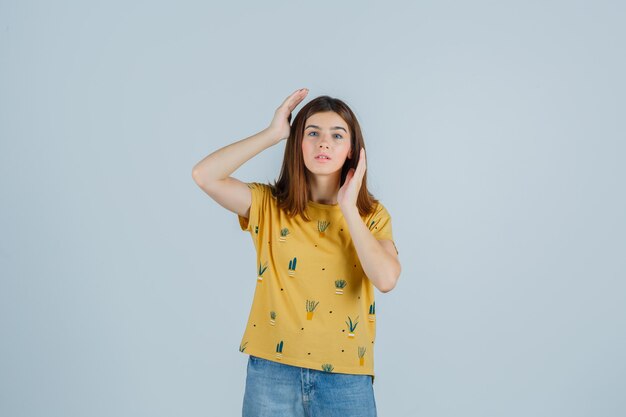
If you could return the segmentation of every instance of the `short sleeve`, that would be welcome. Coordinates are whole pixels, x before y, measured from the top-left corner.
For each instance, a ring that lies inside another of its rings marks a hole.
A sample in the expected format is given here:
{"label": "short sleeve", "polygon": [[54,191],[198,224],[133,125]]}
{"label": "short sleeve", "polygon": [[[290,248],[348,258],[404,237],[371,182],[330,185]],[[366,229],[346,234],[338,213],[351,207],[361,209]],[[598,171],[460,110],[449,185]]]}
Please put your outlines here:
{"label": "short sleeve", "polygon": [[[377,240],[391,240],[393,243],[392,221],[391,216],[387,209],[379,202],[373,214],[368,217],[368,228]],[[398,254],[397,248],[396,251]]]}
{"label": "short sleeve", "polygon": [[389,213],[385,207],[379,202],[373,214],[370,218],[368,227],[377,240],[386,239],[393,240],[391,217]]}
{"label": "short sleeve", "polygon": [[255,182],[246,183],[251,192],[251,205],[248,219],[238,214],[237,214],[240,227],[242,231],[252,231],[259,226],[260,221],[263,217],[269,191],[270,193],[269,187],[265,184]]}

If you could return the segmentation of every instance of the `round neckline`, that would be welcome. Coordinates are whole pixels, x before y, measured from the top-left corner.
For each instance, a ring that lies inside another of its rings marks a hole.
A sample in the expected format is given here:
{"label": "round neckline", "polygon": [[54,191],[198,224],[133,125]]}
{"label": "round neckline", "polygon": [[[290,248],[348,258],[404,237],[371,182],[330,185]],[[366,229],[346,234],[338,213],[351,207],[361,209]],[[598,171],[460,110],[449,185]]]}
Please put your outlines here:
{"label": "round neckline", "polygon": [[309,206],[320,208],[337,210],[339,209],[340,211],[340,207],[338,203],[332,204],[324,204],[312,201],[313,200],[309,200],[308,203]]}

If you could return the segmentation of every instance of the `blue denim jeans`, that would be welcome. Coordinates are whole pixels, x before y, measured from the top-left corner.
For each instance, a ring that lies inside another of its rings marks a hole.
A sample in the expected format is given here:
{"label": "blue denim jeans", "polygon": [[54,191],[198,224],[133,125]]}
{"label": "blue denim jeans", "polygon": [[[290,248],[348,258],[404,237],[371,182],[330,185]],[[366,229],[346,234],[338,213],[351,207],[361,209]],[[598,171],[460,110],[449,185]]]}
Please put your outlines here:
{"label": "blue denim jeans", "polygon": [[368,375],[335,373],[289,365],[249,355],[242,413],[242,417],[377,417],[372,375]]}

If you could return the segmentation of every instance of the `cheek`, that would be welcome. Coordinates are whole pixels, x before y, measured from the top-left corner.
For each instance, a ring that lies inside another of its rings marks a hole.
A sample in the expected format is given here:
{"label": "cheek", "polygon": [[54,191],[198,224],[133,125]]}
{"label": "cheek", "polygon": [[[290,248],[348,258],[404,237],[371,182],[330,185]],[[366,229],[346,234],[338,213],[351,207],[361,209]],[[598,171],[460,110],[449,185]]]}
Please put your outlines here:
{"label": "cheek", "polygon": [[302,153],[303,158],[305,161],[309,159],[309,156],[311,152],[310,146],[309,146],[303,142],[301,147]]}
{"label": "cheek", "polygon": [[341,154],[347,158],[348,155],[350,151],[350,143],[343,145],[341,150]]}
{"label": "cheek", "polygon": [[302,144],[302,150],[305,155],[309,155],[312,151],[312,145],[309,143],[305,141],[303,141]]}

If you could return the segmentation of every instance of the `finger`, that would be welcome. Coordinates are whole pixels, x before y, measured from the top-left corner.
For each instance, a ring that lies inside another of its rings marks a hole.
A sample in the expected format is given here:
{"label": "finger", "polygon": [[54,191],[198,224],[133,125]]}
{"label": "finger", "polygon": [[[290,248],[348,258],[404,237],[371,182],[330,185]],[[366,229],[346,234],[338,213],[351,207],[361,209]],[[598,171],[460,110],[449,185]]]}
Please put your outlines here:
{"label": "finger", "polygon": [[293,107],[290,109],[292,110],[305,98],[308,93],[308,89],[304,88],[300,90],[299,90],[295,97],[295,102],[293,103]]}
{"label": "finger", "polygon": [[365,153],[364,149],[361,149],[361,151],[358,165],[357,166],[357,177],[359,178],[359,182],[364,176],[364,175],[366,168],[366,164]]}
{"label": "finger", "polygon": [[307,88],[304,88],[297,90],[288,97],[286,101],[288,108],[290,112],[301,102],[308,93],[308,89]]}
{"label": "finger", "polygon": [[355,180],[361,183],[362,180],[364,176],[364,171],[362,168],[355,173]]}
{"label": "finger", "polygon": [[350,168],[347,174],[346,173],[346,178],[344,182],[344,183],[348,183],[353,176],[354,172],[355,172],[354,168]]}
{"label": "finger", "polygon": [[362,147],[359,154],[359,157],[356,170],[360,174],[364,169],[365,163],[365,159],[364,150]]}
{"label": "finger", "polygon": [[367,162],[366,161],[365,149],[363,147],[362,149],[362,153],[363,167],[363,171],[367,170],[366,169]]}

